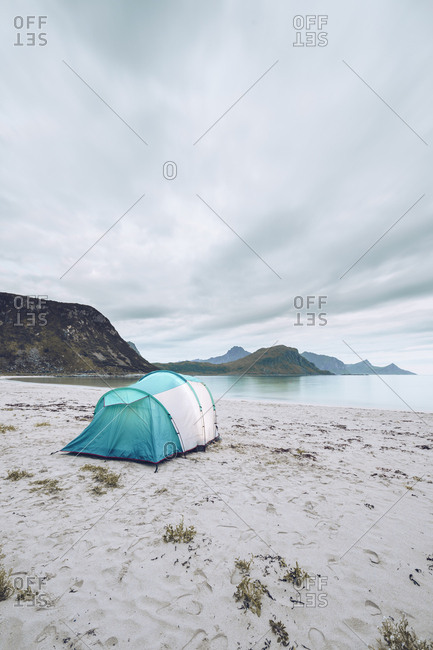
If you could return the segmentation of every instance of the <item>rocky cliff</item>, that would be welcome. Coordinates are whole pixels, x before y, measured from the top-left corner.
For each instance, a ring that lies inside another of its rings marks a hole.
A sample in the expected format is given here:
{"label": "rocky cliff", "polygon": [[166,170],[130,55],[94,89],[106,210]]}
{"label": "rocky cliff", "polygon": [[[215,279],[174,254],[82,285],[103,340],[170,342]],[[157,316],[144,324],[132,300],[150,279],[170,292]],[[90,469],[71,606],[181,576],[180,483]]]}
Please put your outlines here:
{"label": "rocky cliff", "polygon": [[49,300],[39,297],[32,297],[0,292],[0,374],[114,374],[145,373],[157,369],[136,353],[118,333],[109,320],[93,307],[75,303],[66,303]]}

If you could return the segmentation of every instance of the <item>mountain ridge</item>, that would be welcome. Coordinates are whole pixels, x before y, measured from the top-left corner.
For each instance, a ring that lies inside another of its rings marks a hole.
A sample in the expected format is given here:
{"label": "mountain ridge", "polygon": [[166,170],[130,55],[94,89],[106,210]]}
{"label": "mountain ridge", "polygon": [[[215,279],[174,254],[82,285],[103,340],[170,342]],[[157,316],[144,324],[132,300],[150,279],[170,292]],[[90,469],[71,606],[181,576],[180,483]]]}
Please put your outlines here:
{"label": "mountain ridge", "polygon": [[233,346],[223,355],[207,358],[209,359],[194,359],[191,361],[198,363],[209,363],[218,365],[223,363],[227,363],[232,361],[236,361],[247,356],[252,353],[248,352],[243,348],[239,346]]}
{"label": "mountain ridge", "polygon": [[262,348],[238,360],[223,364],[202,363],[191,361],[185,361],[169,363],[155,363],[158,368],[186,374],[209,375],[241,375],[246,374],[250,376],[276,376],[325,375],[332,374],[326,371],[322,371],[299,354],[298,349],[281,345],[268,348]]}
{"label": "mountain ridge", "polygon": [[415,375],[416,373],[399,368],[396,364],[392,363],[384,367],[374,366],[367,359],[354,364],[346,364],[337,358],[331,356],[318,354],[305,351],[301,355],[322,370],[327,370],[335,374],[356,375],[354,374],[365,375],[377,374],[390,375]]}

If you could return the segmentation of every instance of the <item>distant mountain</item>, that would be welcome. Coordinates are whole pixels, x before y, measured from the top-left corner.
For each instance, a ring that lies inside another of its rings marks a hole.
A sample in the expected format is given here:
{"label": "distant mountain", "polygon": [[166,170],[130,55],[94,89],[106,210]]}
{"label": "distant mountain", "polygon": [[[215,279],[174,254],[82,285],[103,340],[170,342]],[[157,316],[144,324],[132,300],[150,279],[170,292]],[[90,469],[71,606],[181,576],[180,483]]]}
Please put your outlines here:
{"label": "distant mountain", "polygon": [[327,370],[335,374],[349,374],[344,363],[338,359],[334,357],[307,352],[303,352],[302,355],[303,357],[312,363],[318,368],[322,370]]}
{"label": "distant mountain", "polygon": [[159,368],[187,374],[204,375],[239,375],[244,374],[258,376],[283,376],[316,375],[331,374],[325,371],[319,370],[316,366],[300,355],[297,349],[280,345],[261,349],[238,360],[223,364],[208,363],[189,361],[170,363],[155,363]]}
{"label": "distant mountain", "polygon": [[141,355],[138,349],[134,343],[130,341],[127,341],[128,345],[138,354],[141,356]]}
{"label": "distant mountain", "polygon": [[133,350],[120,336],[109,320],[93,307],[81,304],[60,302],[16,295],[8,293],[0,293],[0,374],[117,374],[148,373],[156,368]]}
{"label": "distant mountain", "polygon": [[233,346],[228,352],[223,355],[209,358],[207,359],[197,359],[192,361],[202,363],[221,364],[227,363],[241,359],[251,354],[239,346]]}
{"label": "distant mountain", "polygon": [[317,354],[309,352],[303,352],[302,356],[322,370],[327,370],[335,374],[372,374],[395,375],[411,375],[416,374],[409,371],[401,369],[393,363],[383,367],[374,366],[367,360],[362,361],[354,364],[346,364],[337,358],[330,356]]}
{"label": "distant mountain", "polygon": [[393,363],[383,367],[373,366],[368,360],[364,360],[355,364],[345,364],[348,370],[348,374],[371,374],[394,375],[414,375],[415,373],[402,369],[397,366]]}

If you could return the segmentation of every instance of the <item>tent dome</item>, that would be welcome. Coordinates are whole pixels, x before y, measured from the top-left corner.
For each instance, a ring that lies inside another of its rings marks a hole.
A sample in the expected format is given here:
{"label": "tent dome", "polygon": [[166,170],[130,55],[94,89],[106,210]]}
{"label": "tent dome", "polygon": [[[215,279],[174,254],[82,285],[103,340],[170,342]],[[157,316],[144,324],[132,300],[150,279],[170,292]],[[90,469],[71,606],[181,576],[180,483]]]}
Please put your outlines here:
{"label": "tent dome", "polygon": [[179,453],[203,448],[218,437],[215,406],[211,392],[203,382],[195,378],[168,371],[155,371],[146,375],[130,386],[110,390],[100,398],[95,408],[93,420],[80,435],[61,450],[65,452],[98,456],[106,458],[128,459],[158,463]]}

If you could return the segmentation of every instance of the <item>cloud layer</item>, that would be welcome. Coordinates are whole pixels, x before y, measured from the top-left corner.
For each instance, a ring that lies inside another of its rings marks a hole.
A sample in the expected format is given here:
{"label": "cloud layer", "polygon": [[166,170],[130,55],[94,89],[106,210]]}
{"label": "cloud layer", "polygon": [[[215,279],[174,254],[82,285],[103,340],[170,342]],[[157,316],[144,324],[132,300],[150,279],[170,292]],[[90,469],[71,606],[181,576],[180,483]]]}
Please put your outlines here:
{"label": "cloud layer", "polygon": [[[2,6],[2,180],[1,184],[2,260],[0,287],[9,292],[48,295],[50,299],[90,303],[111,319],[123,337],[134,341],[147,359],[163,361],[217,355],[236,343],[251,350],[278,342],[300,348],[335,355],[347,362],[357,362],[343,341],[378,365],[393,361],[414,371],[432,373],[432,156],[433,44],[430,37],[433,8],[425,1],[414,7],[406,3],[310,3],[309,14],[327,14],[327,47],[295,47],[294,15],[306,15],[303,2],[201,3],[197,1],[148,3],[103,1],[38,3],[38,14],[47,16],[47,46],[15,47],[14,7]],[[326,295],[327,326],[295,326],[294,296]],[[167,160],[177,163],[177,178],[168,181],[162,174]],[[64,277],[59,279],[116,221],[120,220]],[[18,13],[34,15],[34,5],[22,3]],[[235,103],[232,109],[200,138]]]}

